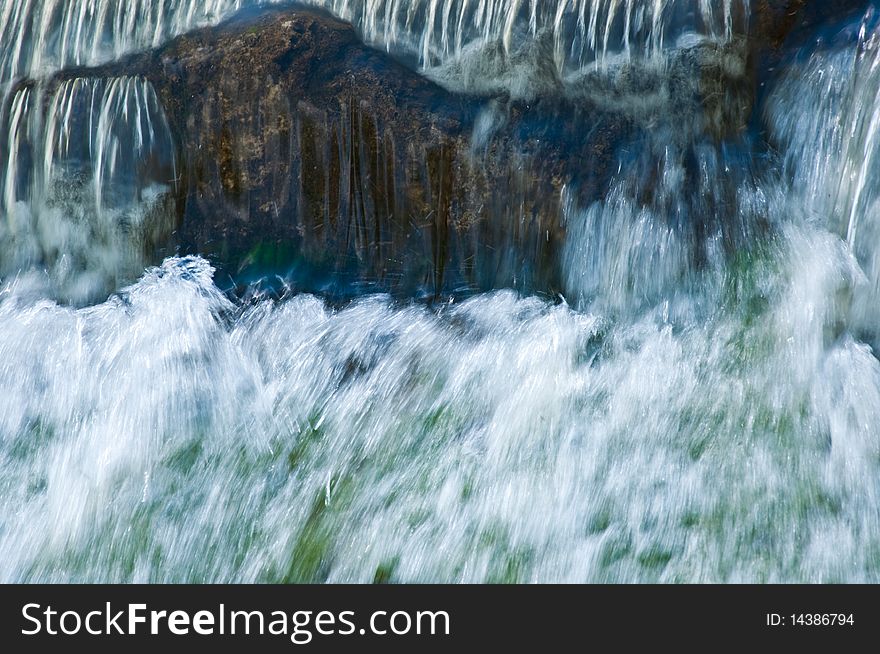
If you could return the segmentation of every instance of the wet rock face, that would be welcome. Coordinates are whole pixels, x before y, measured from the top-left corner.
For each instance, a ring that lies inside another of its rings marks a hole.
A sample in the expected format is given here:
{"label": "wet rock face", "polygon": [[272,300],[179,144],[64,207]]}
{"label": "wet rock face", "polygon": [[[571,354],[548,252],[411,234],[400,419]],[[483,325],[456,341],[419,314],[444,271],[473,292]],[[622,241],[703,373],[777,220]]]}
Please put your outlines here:
{"label": "wet rock face", "polygon": [[[585,77],[580,87],[518,98],[450,92],[383,53],[365,46],[350,25],[317,10],[286,7],[245,12],[219,27],[189,33],[152,52],[96,69],[68,71],[56,77],[140,75],[152,82],[167,115],[177,148],[176,229],[157,240],[156,258],[174,252],[207,254],[223,271],[242,283],[267,275],[289,277],[298,289],[345,296],[360,292],[388,291],[400,296],[431,297],[506,287],[538,292],[564,292],[560,260],[565,229],[563,203],[573,201],[584,208],[607,193],[611,173],[617,173],[621,147],[651,140],[645,135],[670,116],[692,121],[694,134],[705,134],[712,140],[736,139],[744,130],[754,102],[742,44],[725,49],[706,46],[681,51],[681,85],[654,90],[688,106],[653,109],[644,117],[620,109],[628,103],[621,94],[620,74],[629,74],[631,86],[641,94],[655,82],[637,69],[625,70],[612,80]],[[773,47],[791,30],[803,2],[759,2],[755,35],[749,39]],[[692,225],[697,241],[705,226]],[[656,167],[647,152],[646,171]]]}
{"label": "wet rock face", "polygon": [[813,28],[820,24],[830,22],[856,12],[864,13],[871,4],[871,0],[756,0],[753,10],[752,33],[760,46],[780,47],[792,33]]}
{"label": "wet rock face", "polygon": [[781,46],[790,32],[794,27],[803,11],[805,4],[812,4],[806,0],[757,0],[754,10],[755,18],[752,29],[753,33],[758,39],[775,47]]}
{"label": "wet rock face", "polygon": [[65,75],[142,75],[151,81],[164,105],[178,147],[178,227],[168,249],[209,255],[240,282],[260,275],[290,275],[299,289],[345,295],[365,291],[387,291],[403,296],[431,296],[506,287],[552,292],[560,290],[559,253],[564,230],[562,219],[563,186],[588,199],[602,194],[625,120],[608,112],[580,109],[560,98],[540,103],[490,101],[450,93],[386,55],[363,45],[350,25],[317,11],[285,8],[241,15],[220,27],[193,32],[152,53],[92,71],[71,71]]}

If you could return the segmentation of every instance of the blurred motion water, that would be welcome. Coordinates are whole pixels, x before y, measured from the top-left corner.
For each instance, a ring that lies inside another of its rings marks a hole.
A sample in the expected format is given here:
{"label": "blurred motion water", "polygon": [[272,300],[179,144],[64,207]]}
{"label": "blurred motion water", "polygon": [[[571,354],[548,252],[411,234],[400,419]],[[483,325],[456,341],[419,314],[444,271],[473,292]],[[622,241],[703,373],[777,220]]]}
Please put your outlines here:
{"label": "blurred motion water", "polygon": [[39,262],[48,273],[47,280],[56,297],[82,303],[142,272],[150,234],[170,228],[169,195],[175,188],[174,145],[165,116],[151,85],[143,79],[119,78],[104,80],[74,78],[60,83],[54,89],[43,86],[21,86],[13,95],[6,118],[0,111],[0,123],[8,126],[0,136],[2,194],[0,208],[5,219],[0,224],[0,275],[11,275]]}
{"label": "blurred motion water", "polygon": [[[94,274],[118,281],[145,259],[138,245],[174,184],[173,140],[153,89],[137,77],[14,87],[0,134],[5,171],[0,219],[0,581],[666,582],[880,582],[880,333],[877,186],[880,113],[880,27],[874,10],[797,53],[770,82],[759,133],[729,138],[681,99],[706,57],[725,58],[740,15],[736,2],[498,1],[326,2],[378,43],[406,43],[434,72],[479,39],[524,44],[518,34],[552,30],[549,48],[572,94],[599,96],[644,128],[644,140],[626,149],[605,199],[587,206],[566,202],[565,296],[549,300],[502,291],[426,306],[367,296],[340,308],[305,294],[229,296],[216,286],[212,264],[199,257],[173,257],[99,304],[87,302]],[[18,3],[0,2],[0,32],[21,37],[0,55],[3,79],[114,56],[223,16],[241,3]],[[655,53],[658,67],[606,58],[609,51]],[[703,39],[673,39],[670,31],[697,17]],[[590,76],[605,56],[609,74]]]}
{"label": "blurred motion water", "polygon": [[[597,62],[612,54],[657,55],[684,33],[693,32],[715,39],[729,39],[746,28],[749,0],[594,0],[301,0],[301,4],[322,7],[355,24],[367,40],[398,52],[416,56],[426,65],[436,64],[477,42],[500,41],[507,47],[525,34],[553,33],[559,67]],[[290,0],[41,0],[1,0],[0,5],[0,40],[7,45],[0,54],[0,82],[67,67],[95,64],[139,49],[154,47],[195,27],[218,23],[243,8],[286,3]]]}

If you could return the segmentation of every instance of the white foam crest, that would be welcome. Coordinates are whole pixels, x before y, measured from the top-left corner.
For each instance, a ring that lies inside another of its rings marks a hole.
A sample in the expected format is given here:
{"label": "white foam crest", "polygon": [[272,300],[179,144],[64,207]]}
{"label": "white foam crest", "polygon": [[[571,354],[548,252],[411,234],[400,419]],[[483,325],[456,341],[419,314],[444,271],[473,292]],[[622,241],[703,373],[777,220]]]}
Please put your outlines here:
{"label": "white foam crest", "polygon": [[[880,533],[873,497],[880,491],[870,398],[880,397],[880,364],[852,340],[829,345],[821,335],[839,316],[831,297],[847,258],[821,231],[793,229],[764,263],[757,262],[741,292],[765,298],[766,304],[745,321],[741,302],[707,320],[670,322],[659,307],[621,324],[503,291],[436,312],[369,297],[337,312],[310,296],[234,308],[210,282],[210,266],[198,259],[171,259],[114,300],[77,311],[31,297],[24,279],[5,287],[0,303],[0,484],[0,578],[5,580],[222,581],[298,580],[499,581],[877,581],[871,546]],[[805,246],[816,255],[799,264]]]}

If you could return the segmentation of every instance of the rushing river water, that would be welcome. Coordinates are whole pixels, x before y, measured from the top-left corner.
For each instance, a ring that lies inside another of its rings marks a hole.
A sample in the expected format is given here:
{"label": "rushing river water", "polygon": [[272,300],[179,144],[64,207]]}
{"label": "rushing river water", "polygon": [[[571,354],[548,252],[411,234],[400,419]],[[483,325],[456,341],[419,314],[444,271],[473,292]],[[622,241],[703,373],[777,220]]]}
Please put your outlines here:
{"label": "rushing river water", "polygon": [[[622,162],[602,203],[565,205],[565,295],[551,300],[502,291],[425,306],[377,296],[338,306],[304,294],[231,296],[217,288],[210,262],[196,256],[171,258],[135,277],[150,263],[137,245],[175,178],[173,147],[162,107],[149,84],[137,78],[66,82],[46,95],[38,83],[9,90],[0,116],[0,458],[0,581],[390,581],[509,582],[880,581],[880,311],[880,25],[871,9],[790,54],[767,83],[756,118],[760,133],[720,147],[661,90],[646,99],[633,90],[605,96],[650,129],[657,174],[640,182]],[[348,1],[319,2],[356,24],[369,41],[410,53],[454,87],[455,64],[498,38],[510,49],[548,29],[557,68],[574,90],[597,68],[635,56],[654,76],[675,75],[677,57],[698,40],[727,43],[741,30],[745,3],[628,0]],[[231,14],[244,2],[0,0],[0,90],[21,76],[41,76],[68,65],[105,61]],[[101,303],[87,300],[110,279],[118,291]],[[685,185],[683,168],[697,161],[699,183]],[[611,72],[606,84],[627,84]]]}

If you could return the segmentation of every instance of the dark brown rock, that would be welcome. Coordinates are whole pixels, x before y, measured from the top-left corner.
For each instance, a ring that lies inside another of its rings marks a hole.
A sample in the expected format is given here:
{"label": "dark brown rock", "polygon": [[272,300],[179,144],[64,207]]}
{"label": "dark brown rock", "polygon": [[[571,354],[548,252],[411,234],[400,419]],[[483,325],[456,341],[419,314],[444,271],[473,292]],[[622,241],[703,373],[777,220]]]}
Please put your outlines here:
{"label": "dark brown rock", "polygon": [[[320,11],[283,8],[239,16],[221,26],[189,33],[154,52],[91,71],[69,71],[61,75],[143,75],[153,83],[165,107],[179,149],[179,224],[172,243],[182,252],[208,255],[241,281],[263,274],[290,274],[300,289],[346,294],[354,290],[389,291],[399,295],[426,296],[509,287],[551,292],[560,290],[563,186],[588,199],[603,194],[615,146],[627,122],[604,112],[579,110],[557,99],[538,106],[463,97],[448,92],[379,51],[363,45],[351,26]],[[481,115],[495,105],[506,117],[483,146],[475,150],[471,137]]]}
{"label": "dark brown rock", "polygon": [[[63,72],[57,79],[78,75],[142,75],[153,83],[165,107],[178,149],[177,225],[172,238],[159,243],[159,251],[206,254],[242,282],[264,274],[290,275],[299,289],[346,295],[359,290],[389,291],[399,295],[432,297],[448,293],[510,287],[547,292],[562,291],[560,263],[564,234],[563,187],[583,206],[604,196],[622,138],[639,134],[632,120],[586,102],[547,97],[531,103],[468,97],[447,92],[386,54],[363,45],[351,26],[320,11],[286,7],[245,13],[220,26],[190,33],[155,51],[98,69]],[[749,82],[698,66],[703,107],[715,139],[730,139],[743,131],[755,97]],[[751,41],[756,48],[776,47],[795,26],[804,2],[761,0]],[[501,118],[475,148],[472,134],[495,114]]]}
{"label": "dark brown rock", "polygon": [[855,13],[864,13],[871,5],[871,0],[757,0],[753,3],[751,24],[752,38],[758,48],[780,48],[792,34],[815,28],[824,23],[829,23]]}

